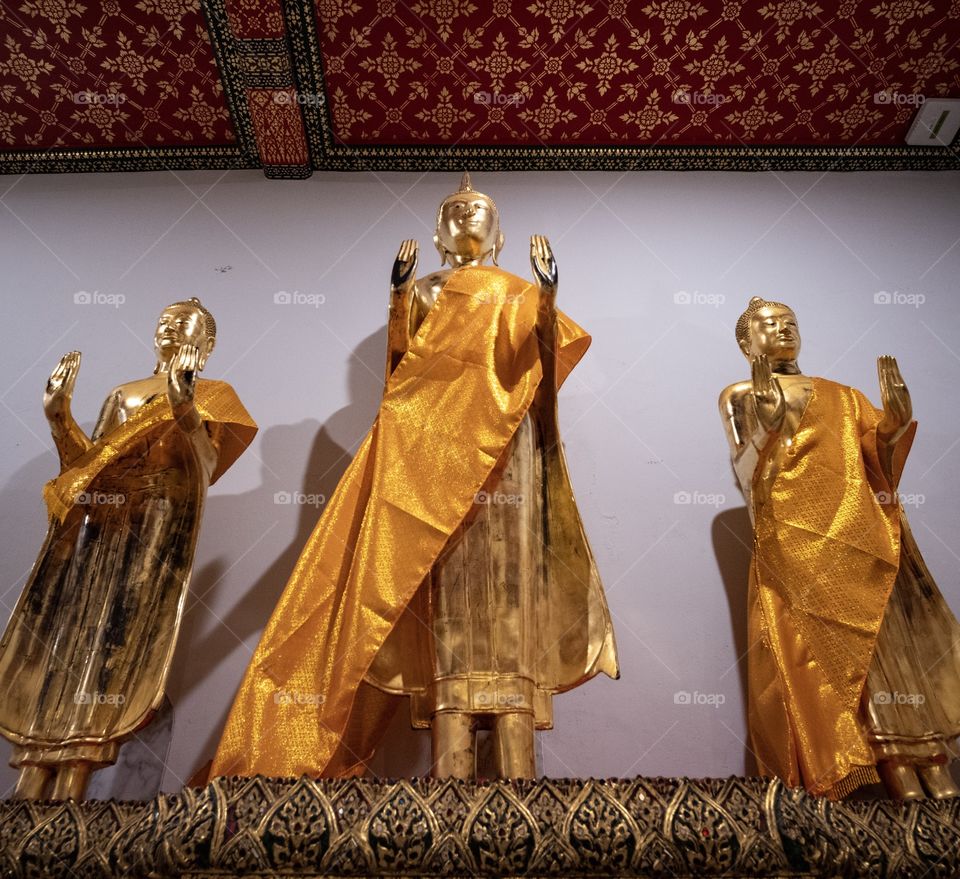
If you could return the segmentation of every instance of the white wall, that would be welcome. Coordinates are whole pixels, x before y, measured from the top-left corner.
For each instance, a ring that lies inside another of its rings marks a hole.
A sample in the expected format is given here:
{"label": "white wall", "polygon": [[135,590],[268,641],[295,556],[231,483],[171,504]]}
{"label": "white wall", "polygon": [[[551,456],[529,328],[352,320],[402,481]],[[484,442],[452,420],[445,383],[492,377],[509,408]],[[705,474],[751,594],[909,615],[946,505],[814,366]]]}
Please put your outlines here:
{"label": "white wall", "polygon": [[[544,773],[551,776],[722,775],[745,772],[743,670],[747,520],[733,481],[715,399],[723,386],[748,374],[732,330],[749,296],[759,294],[794,305],[802,325],[804,371],[857,386],[878,402],[875,360],[879,353],[897,354],[921,425],[902,488],[925,499],[909,513],[915,534],[950,605],[960,613],[960,414],[960,312],[955,285],[960,268],[960,173],[787,174],[528,173],[474,175],[474,184],[497,200],[508,242],[500,264],[529,277],[527,241],[531,232],[549,235],[560,267],[559,304],[594,335],[593,347],[561,392],[562,429],[577,496],[608,592],[620,649],[622,680],[599,679],[556,699],[556,730],[542,735]],[[176,713],[163,788],[174,790],[211,756],[238,680],[319,510],[274,504],[276,491],[330,494],[374,415],[381,390],[388,277],[397,246],[404,237],[419,238],[423,269],[435,267],[431,226],[439,201],[459,183],[457,174],[318,174],[306,182],[269,182],[257,172],[0,177],[0,259],[6,332],[0,355],[0,396],[4,425],[0,440],[0,599],[7,611],[16,600],[45,532],[40,487],[57,469],[40,402],[46,377],[62,353],[78,347],[84,354],[73,411],[89,429],[110,386],[151,372],[150,340],[157,314],[171,300],[198,294],[215,314],[221,333],[205,375],[230,380],[261,427],[255,444],[211,492],[195,566],[193,593],[168,689]],[[421,771],[427,748],[398,718],[379,769],[394,776]],[[320,308],[273,304],[278,290],[326,296]],[[675,705],[678,690],[723,695],[722,707]],[[121,306],[73,304],[78,290],[126,297]],[[879,291],[926,297],[921,306],[874,304]],[[720,496],[719,505],[675,503],[678,491]],[[15,774],[0,772],[0,794],[8,790]]]}

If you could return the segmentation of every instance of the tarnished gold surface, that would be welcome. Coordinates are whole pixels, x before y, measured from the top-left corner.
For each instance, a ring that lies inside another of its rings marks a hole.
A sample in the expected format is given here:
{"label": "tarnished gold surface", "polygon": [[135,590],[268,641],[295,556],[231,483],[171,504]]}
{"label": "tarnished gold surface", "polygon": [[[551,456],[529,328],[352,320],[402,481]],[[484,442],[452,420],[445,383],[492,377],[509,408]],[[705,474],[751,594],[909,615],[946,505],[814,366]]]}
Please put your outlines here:
{"label": "tarnished gold surface", "polygon": [[[433,727],[435,773],[442,775],[473,776],[473,734],[478,725],[492,726],[501,775],[534,775],[534,725],[549,726],[551,694],[576,686],[599,672],[617,675],[613,632],[599,577],[575,504],[556,427],[556,389],[585,350],[590,337],[555,308],[556,266],[545,238],[530,241],[534,284],[482,262],[495,257],[503,243],[494,202],[472,189],[466,176],[460,190],[440,205],[435,243],[448,267],[416,281],[417,243],[403,243],[392,273],[386,388],[378,417],[305,548],[261,640],[234,705],[212,769],[213,775],[268,773],[272,775],[343,775],[363,772],[397,695],[410,695],[414,724]],[[277,701],[277,691],[305,694],[302,700]]]}
{"label": "tarnished gold surface", "polygon": [[82,797],[91,770],[115,761],[120,742],[148,722],[161,701],[176,642],[207,486],[237,459],[257,429],[228,384],[196,379],[214,345],[216,325],[197,299],[168,306],[161,315],[155,337],[157,365],[153,376],[116,387],[106,399],[92,437],[87,438],[71,414],[70,402],[80,363],[78,351],[65,355],[51,375],[43,402],[60,458],[61,474],[44,488],[50,521],[47,538],[0,643],[0,732],[15,745],[11,763],[21,769],[18,796]]}
{"label": "tarnished gold surface", "polygon": [[115,879],[136,876],[170,879],[177,877],[503,876],[718,877],[835,877],[953,879],[960,873],[960,799],[902,804],[886,801],[836,804],[784,786],[778,779],[701,779],[545,780],[476,784],[453,779],[409,781],[222,779],[200,789],[189,789],[145,803],[96,802],[55,804],[26,801],[0,802],[0,872],[10,879]]}
{"label": "tarnished gold surface", "polygon": [[881,776],[895,797],[960,795],[947,769],[960,729],[960,628],[937,589],[910,534],[898,495],[899,478],[915,431],[909,394],[893,357],[881,357],[878,363],[883,410],[876,410],[858,390],[801,374],[797,362],[801,339],[794,314],[786,305],[754,299],[738,323],[737,338],[752,367],[752,380],[727,387],[719,400],[736,472],[754,523],[755,536],[749,599],[748,709],[751,743],[761,769],[818,794],[839,797]]}

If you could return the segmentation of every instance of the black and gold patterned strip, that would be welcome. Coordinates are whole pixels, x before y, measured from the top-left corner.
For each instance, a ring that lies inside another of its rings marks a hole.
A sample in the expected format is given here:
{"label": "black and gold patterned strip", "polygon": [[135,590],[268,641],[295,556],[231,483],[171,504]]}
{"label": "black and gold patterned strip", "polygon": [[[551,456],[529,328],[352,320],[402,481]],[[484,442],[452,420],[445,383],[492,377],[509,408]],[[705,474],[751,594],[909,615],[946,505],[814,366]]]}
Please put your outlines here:
{"label": "black and gold patterned strip", "polygon": [[266,176],[275,179],[304,179],[312,175],[312,165],[270,165],[265,167],[260,159],[262,152],[257,145],[257,137],[247,101],[247,89],[284,89],[296,86],[292,59],[285,39],[237,39],[231,31],[224,0],[201,0],[226,90],[233,96],[230,106],[235,119],[242,118],[243,144],[254,153],[258,167],[264,167]]}
{"label": "black and gold patterned strip", "polygon": [[207,23],[207,28],[224,89],[224,93],[245,160],[251,163],[243,167],[261,167],[254,129],[247,103],[245,88],[245,74],[238,41],[233,36],[223,0],[201,0],[201,8]]}
{"label": "black and gold patterned strip", "polygon": [[[465,166],[477,171],[602,171],[871,171],[912,170],[939,171],[960,170],[960,161],[950,151],[933,148],[874,147],[870,148],[705,147],[561,148],[551,150],[532,148],[463,148],[447,149],[424,147],[338,147],[322,150],[323,135],[314,122],[327,111],[320,101],[303,108],[314,170],[343,171],[461,171]],[[175,170],[244,169],[263,167],[257,155],[250,156],[246,143],[243,147],[232,146],[0,151],[0,174]],[[308,177],[311,169],[298,169],[289,176]],[[238,134],[246,127],[237,122]]]}
{"label": "black and gold patterned strip", "polygon": [[259,168],[259,162],[250,160],[238,146],[198,146],[193,147],[120,148],[112,149],[55,149],[0,152],[0,173],[13,174],[44,173],[69,173],[125,171],[198,170],[217,170]]}
{"label": "black and gold patterned strip", "polygon": [[323,71],[322,56],[319,45],[313,3],[302,0],[281,0],[286,28],[294,80],[297,89],[300,94],[313,96],[313,100],[305,102],[302,108],[309,151],[315,170],[339,170],[331,165],[328,157],[330,150],[329,141],[332,136],[332,124],[329,117],[330,107]]}
{"label": "black and gold patterned strip", "polygon": [[541,780],[476,784],[452,780],[360,781],[273,780],[226,779],[144,803],[89,802],[77,803],[0,802],[0,873],[9,879],[137,876],[168,877],[258,876],[502,876],[845,877],[953,879],[960,874],[960,800],[901,803],[883,800],[838,804],[812,798],[777,781],[744,778],[710,779]]}

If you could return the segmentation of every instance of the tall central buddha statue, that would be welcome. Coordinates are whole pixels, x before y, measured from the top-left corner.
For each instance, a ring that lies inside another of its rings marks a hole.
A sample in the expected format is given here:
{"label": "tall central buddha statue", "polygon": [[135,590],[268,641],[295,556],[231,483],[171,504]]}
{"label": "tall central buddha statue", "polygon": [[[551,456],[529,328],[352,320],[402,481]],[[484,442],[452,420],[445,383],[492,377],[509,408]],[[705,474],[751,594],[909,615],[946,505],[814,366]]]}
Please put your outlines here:
{"label": "tall central buddha statue", "polygon": [[589,336],[555,308],[558,270],[546,238],[534,236],[529,247],[534,284],[496,267],[504,239],[493,199],[474,190],[466,173],[459,189],[440,204],[434,241],[443,262],[441,269],[417,280],[418,244],[406,240],[399,250],[392,276],[385,394],[377,417],[298,562],[242,681],[211,774],[348,775],[363,773],[399,696],[409,697],[413,726],[431,730],[434,776],[474,777],[476,730],[490,729],[498,777],[535,776],[534,730],[552,727],[552,694],[577,686],[601,671],[618,677],[614,635],[599,576],[573,497],[557,425],[557,389],[589,345]]}

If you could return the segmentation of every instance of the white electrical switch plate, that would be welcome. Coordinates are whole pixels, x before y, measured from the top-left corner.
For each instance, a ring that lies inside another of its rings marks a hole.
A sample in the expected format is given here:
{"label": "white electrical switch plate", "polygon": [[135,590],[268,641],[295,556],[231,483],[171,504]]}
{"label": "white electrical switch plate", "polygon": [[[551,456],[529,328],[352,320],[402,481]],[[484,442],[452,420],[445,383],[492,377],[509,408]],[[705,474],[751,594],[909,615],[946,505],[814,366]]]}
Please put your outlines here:
{"label": "white electrical switch plate", "polygon": [[919,108],[906,137],[906,144],[920,146],[949,146],[960,128],[960,99],[928,99]]}

